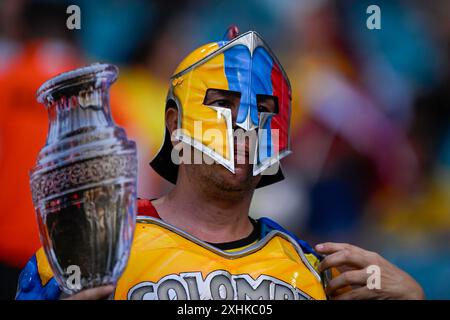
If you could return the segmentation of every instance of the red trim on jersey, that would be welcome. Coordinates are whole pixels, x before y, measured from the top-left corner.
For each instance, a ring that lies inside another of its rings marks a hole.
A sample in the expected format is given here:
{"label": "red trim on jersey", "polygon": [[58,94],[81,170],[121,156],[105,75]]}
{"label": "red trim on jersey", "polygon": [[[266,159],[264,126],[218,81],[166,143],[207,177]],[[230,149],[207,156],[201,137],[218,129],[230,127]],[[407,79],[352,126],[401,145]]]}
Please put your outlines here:
{"label": "red trim on jersey", "polygon": [[137,202],[137,213],[138,215],[149,216],[159,219],[161,219],[155,207],[154,207],[149,199],[138,199]]}

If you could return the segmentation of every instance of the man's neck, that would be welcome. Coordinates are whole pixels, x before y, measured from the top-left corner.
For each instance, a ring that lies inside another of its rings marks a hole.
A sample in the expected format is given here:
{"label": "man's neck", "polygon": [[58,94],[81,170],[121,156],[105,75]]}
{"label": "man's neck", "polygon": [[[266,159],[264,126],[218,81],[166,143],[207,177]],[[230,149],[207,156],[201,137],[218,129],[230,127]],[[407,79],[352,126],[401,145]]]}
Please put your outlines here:
{"label": "man's neck", "polygon": [[204,241],[212,243],[221,243],[235,241],[246,237],[253,231],[253,226],[249,219],[248,214],[253,192],[243,193],[238,193],[235,195],[222,196],[218,193],[203,192],[199,190],[199,186],[186,179],[179,179],[173,190],[166,195],[154,201],[153,204],[158,212],[159,216],[165,221],[183,230]]}

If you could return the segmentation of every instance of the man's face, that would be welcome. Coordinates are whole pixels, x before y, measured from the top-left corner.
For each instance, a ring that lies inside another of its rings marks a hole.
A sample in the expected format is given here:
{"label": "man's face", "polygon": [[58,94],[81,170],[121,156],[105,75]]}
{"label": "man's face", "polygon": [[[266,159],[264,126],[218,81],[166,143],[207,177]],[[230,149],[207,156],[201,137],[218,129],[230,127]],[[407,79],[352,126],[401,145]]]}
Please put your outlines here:
{"label": "man's face", "polygon": [[[196,165],[188,165],[186,169],[193,174],[198,175],[204,180],[217,186],[224,191],[242,191],[254,189],[261,179],[261,175],[253,176],[253,165],[250,160],[254,157],[252,150],[255,150],[254,143],[257,143],[257,139],[250,139],[245,136],[245,132],[235,124],[240,102],[240,93],[226,90],[209,89],[206,94],[204,104],[206,105],[230,109],[232,114],[232,119],[234,135],[234,152],[235,172],[234,174],[220,164],[215,163],[211,165],[206,164]],[[257,99],[258,105],[258,112],[276,112],[276,100],[273,96],[258,95]],[[194,152],[201,152],[195,149]],[[257,133],[257,128],[254,133]]]}

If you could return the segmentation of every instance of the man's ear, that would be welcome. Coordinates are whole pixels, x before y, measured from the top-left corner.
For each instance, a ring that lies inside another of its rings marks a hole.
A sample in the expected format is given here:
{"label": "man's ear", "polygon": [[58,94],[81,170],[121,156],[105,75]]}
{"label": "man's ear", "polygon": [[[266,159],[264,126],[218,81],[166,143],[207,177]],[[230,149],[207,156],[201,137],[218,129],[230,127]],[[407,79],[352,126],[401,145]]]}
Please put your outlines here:
{"label": "man's ear", "polygon": [[172,137],[172,133],[177,129],[178,125],[178,110],[176,106],[176,105],[169,104],[171,102],[168,102],[168,104],[166,108],[165,117],[166,126],[170,134]]}

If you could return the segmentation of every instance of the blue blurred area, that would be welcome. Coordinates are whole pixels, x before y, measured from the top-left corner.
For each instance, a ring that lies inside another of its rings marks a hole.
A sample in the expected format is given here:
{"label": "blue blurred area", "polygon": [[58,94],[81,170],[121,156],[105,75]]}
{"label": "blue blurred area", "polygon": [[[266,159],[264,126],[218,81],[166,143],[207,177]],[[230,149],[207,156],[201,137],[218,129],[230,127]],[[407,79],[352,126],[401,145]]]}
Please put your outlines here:
{"label": "blue blurred area", "polygon": [[[345,5],[345,13],[348,17],[348,30],[354,33],[355,46],[367,55],[383,55],[396,72],[407,82],[413,85],[421,87],[432,87],[436,85],[440,66],[439,62],[443,58],[439,46],[432,38],[432,29],[420,12],[420,8],[406,7],[404,1],[375,1],[363,0],[361,1],[348,1]],[[357,27],[365,24],[367,16],[361,14],[371,4],[376,4],[382,8],[382,28],[376,32],[363,28]]]}
{"label": "blue blurred area", "polygon": [[[271,46],[285,68],[292,82],[293,107],[291,126],[292,155],[283,160],[285,171],[291,177],[284,182],[256,192],[252,207],[252,216],[269,216],[310,242],[343,241],[378,251],[415,277],[423,286],[429,299],[450,299],[450,120],[450,29],[448,23],[449,1],[352,0],[346,1],[234,0],[222,1],[192,0],[180,2],[132,0],[115,0],[111,1],[1,0],[0,5],[0,98],[13,95],[33,99],[37,85],[54,73],[74,65],[82,65],[97,61],[116,63],[120,66],[120,77],[111,94],[114,118],[139,145],[139,197],[156,198],[170,187],[148,168],[148,162],[158,150],[163,134],[164,101],[170,76],[178,64],[191,50],[205,43],[221,40],[228,26],[236,23],[242,31],[257,30]],[[19,108],[0,99],[0,181],[4,194],[0,194],[0,205],[14,199],[29,199],[27,171],[35,161],[35,150],[40,149],[39,133],[35,133],[35,141],[22,141],[20,159],[27,162],[17,169],[23,171],[19,177],[9,174],[18,162],[7,155],[18,151],[5,142],[26,116],[37,120],[35,108]],[[6,215],[10,207],[0,207],[0,258],[3,275],[23,267],[39,244],[30,200],[26,207],[20,207],[14,216]],[[69,31],[65,26],[68,4],[80,5],[82,30]],[[381,11],[381,31],[366,28],[367,6],[377,4]],[[22,241],[25,235],[34,241]]]}
{"label": "blue blurred area", "polygon": [[121,1],[98,0],[96,1],[80,0],[78,3],[82,11],[82,20],[83,26],[80,33],[79,42],[88,57],[93,60],[103,60],[118,64],[125,64],[132,56],[134,51],[138,49],[142,41],[142,37],[148,35],[154,27],[155,19],[153,15],[155,13],[154,4],[150,1],[141,0]]}
{"label": "blue blurred area", "polygon": [[396,250],[392,252],[382,252],[383,256],[400,268],[404,270],[408,270],[408,273],[421,284],[424,289],[426,298],[429,299],[450,299],[450,291],[448,285],[448,280],[450,276],[450,256],[449,252],[443,252],[431,249],[424,252],[411,252],[407,253]]}

